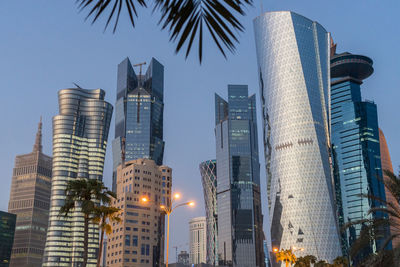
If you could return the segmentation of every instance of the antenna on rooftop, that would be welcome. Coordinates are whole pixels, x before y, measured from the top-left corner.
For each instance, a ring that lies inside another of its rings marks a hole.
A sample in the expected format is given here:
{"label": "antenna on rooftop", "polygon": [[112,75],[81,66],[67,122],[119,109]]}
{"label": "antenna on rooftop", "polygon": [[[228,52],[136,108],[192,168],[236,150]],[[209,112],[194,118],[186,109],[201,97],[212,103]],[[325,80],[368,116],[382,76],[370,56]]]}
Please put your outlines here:
{"label": "antenna on rooftop", "polygon": [[142,73],[142,66],[147,64],[145,63],[147,62],[141,62],[143,63],[138,63],[133,65],[133,67],[140,67],[140,72],[139,73],[140,79],[140,83],[141,85]]}
{"label": "antenna on rooftop", "polygon": [[79,85],[73,82],[73,83],[77,88],[82,89]]}

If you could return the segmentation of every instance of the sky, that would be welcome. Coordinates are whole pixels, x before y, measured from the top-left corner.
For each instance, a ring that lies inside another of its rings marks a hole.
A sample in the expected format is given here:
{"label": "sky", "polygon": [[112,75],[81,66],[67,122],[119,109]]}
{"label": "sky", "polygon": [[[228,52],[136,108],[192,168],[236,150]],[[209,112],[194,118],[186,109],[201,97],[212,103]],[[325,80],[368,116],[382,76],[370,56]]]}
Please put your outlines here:
{"label": "sky", "polygon": [[[51,120],[58,112],[57,92],[61,89],[74,87],[73,82],[87,89],[101,88],[106,91],[106,100],[114,105],[116,96],[117,64],[128,56],[133,63],[149,62],[152,56],[165,66],[164,103],[164,139],[166,143],[163,163],[173,168],[173,190],[181,192],[183,200],[194,200],[197,204],[195,208],[181,208],[176,210],[171,218],[170,262],[175,262],[175,247],[179,250],[188,250],[189,234],[188,223],[191,218],[205,215],[199,164],[203,161],[215,158],[214,121],[214,92],[226,98],[228,84],[249,84],[249,94],[257,93],[258,122],[263,206],[266,215],[266,187],[262,141],[262,129],[254,36],[252,20],[263,11],[291,10],[319,22],[330,32],[338,46],[337,51],[363,54],[373,59],[375,71],[362,85],[363,98],[374,101],[378,107],[379,124],[385,134],[395,170],[400,166],[400,130],[398,101],[400,97],[400,55],[399,51],[400,35],[398,16],[399,0],[335,0],[285,0],[255,1],[253,7],[246,8],[247,15],[240,20],[247,30],[240,34],[236,52],[225,59],[207,35],[205,39],[203,63],[199,64],[197,54],[193,53],[186,59],[183,53],[175,54],[175,44],[169,42],[168,32],[164,31],[157,24],[157,13],[152,15],[149,10],[139,9],[140,14],[135,29],[130,26],[127,14],[123,12],[118,29],[114,35],[110,29],[104,32],[104,20],[93,25],[88,21],[84,22],[85,12],[79,13],[74,1],[36,0],[4,1],[0,2],[0,136],[1,143],[0,156],[0,210],[7,210],[12,173],[15,156],[31,152],[39,119],[43,115],[43,149],[46,154],[51,155],[52,137]],[[103,181],[111,187],[112,166],[111,144],[107,149],[107,154]],[[109,136],[109,145],[114,137],[114,117]]]}

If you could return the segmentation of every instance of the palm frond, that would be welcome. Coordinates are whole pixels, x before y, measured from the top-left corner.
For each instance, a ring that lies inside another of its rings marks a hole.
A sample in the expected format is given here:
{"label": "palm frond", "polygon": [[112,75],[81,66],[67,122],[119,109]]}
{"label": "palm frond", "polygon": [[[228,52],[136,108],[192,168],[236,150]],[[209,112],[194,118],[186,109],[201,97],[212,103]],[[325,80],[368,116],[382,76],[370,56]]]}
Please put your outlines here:
{"label": "palm frond", "polygon": [[235,45],[238,41],[237,36],[238,32],[244,31],[244,27],[236,17],[237,15],[241,16],[245,16],[244,7],[252,4],[253,0],[245,0],[241,1],[235,0],[222,0],[218,1],[214,0],[155,0],[155,10],[161,11],[161,18],[159,22],[163,29],[167,29],[170,33],[170,41],[177,41],[176,52],[179,52],[185,43],[187,44],[186,53],[186,58],[191,50],[195,37],[198,36],[199,61],[202,62],[203,48],[203,23],[206,26],[214,42],[224,57],[226,57],[225,51],[235,52]]}
{"label": "palm frond", "polygon": [[137,16],[137,7],[147,7],[146,0],[76,0],[79,10],[90,9],[85,19],[92,18],[92,24],[96,22],[101,15],[109,8],[111,8],[110,12],[109,12],[107,21],[105,25],[105,31],[111,21],[115,17],[113,32],[115,32],[118,24],[122,9],[124,8],[128,11],[129,17],[132,27],[135,27],[135,19]]}

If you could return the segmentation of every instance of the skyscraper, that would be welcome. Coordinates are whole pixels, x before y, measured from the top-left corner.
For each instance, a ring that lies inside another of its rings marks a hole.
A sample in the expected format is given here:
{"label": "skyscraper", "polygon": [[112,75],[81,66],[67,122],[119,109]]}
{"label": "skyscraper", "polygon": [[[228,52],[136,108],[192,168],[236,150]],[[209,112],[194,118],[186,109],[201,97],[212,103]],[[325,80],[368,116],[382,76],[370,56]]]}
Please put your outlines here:
{"label": "skyscraper", "polygon": [[0,266],[3,267],[8,267],[10,263],[11,253],[12,252],[14,236],[16,224],[16,215],[14,214],[9,213],[1,211],[0,212]]}
{"label": "skyscraper", "polygon": [[40,120],[32,153],[17,156],[15,160],[15,165],[13,171],[12,181],[9,204],[8,208],[9,212],[17,215],[16,227],[15,232],[13,250],[11,257],[11,266],[41,266],[44,250],[49,216],[49,212],[51,188],[52,164],[52,158],[42,153],[42,123]]}
{"label": "skyscraper", "polygon": [[207,241],[207,226],[206,217],[198,217],[190,220],[189,225],[189,232],[190,230],[189,236],[190,258],[190,264],[195,264],[206,263],[207,245],[206,247]]}
{"label": "skyscraper", "polygon": [[116,192],[116,170],[123,160],[127,161],[142,158],[148,158],[154,160],[157,165],[162,165],[164,149],[163,132],[163,111],[164,105],[163,101],[164,87],[164,67],[153,57],[144,76],[141,72],[142,64],[140,62],[140,72],[137,76],[128,58],[127,58],[118,65],[117,92],[117,96],[115,108],[115,138],[112,143],[113,157],[113,191]]}
{"label": "skyscraper", "polygon": [[[65,200],[65,191],[68,180],[81,178],[102,180],[105,155],[110,122],[112,114],[112,105],[104,101],[105,93],[102,89],[88,90],[77,88],[59,90],[58,94],[59,102],[59,115],[53,116],[53,158],[50,214],[43,262],[43,266],[80,266],[83,261],[83,251],[84,221],[83,214],[77,209],[65,217],[59,215],[59,211]],[[99,233],[97,225],[89,224],[88,255],[88,266],[95,266],[99,247]]]}
{"label": "skyscraper", "polygon": [[[377,108],[375,104],[369,101],[362,101],[360,84],[373,73],[372,60],[366,56],[354,55],[349,53],[335,54],[335,45],[332,49],[331,68],[331,121],[333,164],[339,220],[339,225],[342,226],[349,222],[361,219],[373,218],[374,214],[368,214],[369,208],[380,206],[380,203],[361,196],[361,194],[370,194],[385,200],[385,192],[384,185],[379,179],[382,175],[380,156],[379,131],[378,125]],[[343,253],[348,253],[348,249],[359,235],[362,228],[362,225],[354,225],[341,235]],[[360,256],[363,258],[381,247],[380,243],[384,240],[376,240],[369,249],[364,250]]]}
{"label": "skyscraper", "polygon": [[216,164],[216,160],[207,160],[209,161],[202,162],[199,167],[201,175],[204,195],[206,215],[206,219],[207,245],[206,243],[207,251],[207,258],[206,263],[211,264],[218,264],[218,253],[217,230],[217,179],[216,175],[217,171]]}
{"label": "skyscraper", "polygon": [[260,192],[260,180],[258,150],[255,95],[248,97],[248,85],[228,85],[228,102],[215,94],[215,122],[217,177],[218,234],[218,247],[219,261],[221,265],[247,267],[264,266],[263,239],[262,220]]}
{"label": "skyscraper", "polygon": [[[383,171],[387,170],[393,173],[393,169],[388,145],[385,137],[383,132],[380,128],[379,131],[380,150],[381,156],[381,164],[383,173],[383,177],[384,179],[388,179],[389,178],[385,172]],[[389,190],[385,187],[385,191],[386,201],[391,203],[396,206],[400,209],[399,204],[399,203]],[[393,248],[398,248],[400,245],[400,236],[396,236],[392,241]],[[397,228],[392,226],[391,225],[390,230],[391,234],[400,234]],[[400,224],[400,220],[397,218],[390,215],[389,215],[399,226]]]}
{"label": "skyscraper", "polygon": [[314,255],[319,259],[331,261],[341,254],[339,236],[334,209],[333,186],[330,163],[330,146],[328,117],[329,109],[329,77],[330,35],[321,25],[298,14],[288,11],[264,13],[254,20],[256,46],[257,54],[264,133],[264,145],[267,180],[269,191],[271,235],[272,246],[275,248],[288,249],[294,246],[304,248],[304,252],[296,251],[298,257],[307,254]]}

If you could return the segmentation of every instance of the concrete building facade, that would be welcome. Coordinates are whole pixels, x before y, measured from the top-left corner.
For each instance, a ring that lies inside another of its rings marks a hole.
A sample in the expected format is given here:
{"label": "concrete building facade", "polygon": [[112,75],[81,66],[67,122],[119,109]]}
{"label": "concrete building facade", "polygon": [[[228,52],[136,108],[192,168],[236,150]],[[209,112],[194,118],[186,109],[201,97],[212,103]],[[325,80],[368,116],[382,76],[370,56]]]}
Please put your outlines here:
{"label": "concrete building facade", "polygon": [[[162,266],[164,262],[164,236],[165,216],[160,207],[162,205],[170,206],[170,201],[172,182],[172,169],[167,166],[158,166],[153,160],[147,159],[139,159],[126,162],[117,168],[117,175],[116,186],[117,198],[113,202],[113,206],[121,209],[120,218],[123,220],[119,223],[113,223],[112,228],[112,234],[108,236],[107,243],[107,249],[106,266],[113,267],[121,266],[138,267],[153,267]],[[141,201],[145,196],[148,201]]]}
{"label": "concrete building facade", "polygon": [[189,227],[190,235],[189,233],[190,259],[190,264],[194,264],[205,263],[207,262],[207,224],[206,217],[199,217],[191,219],[189,223]]}

